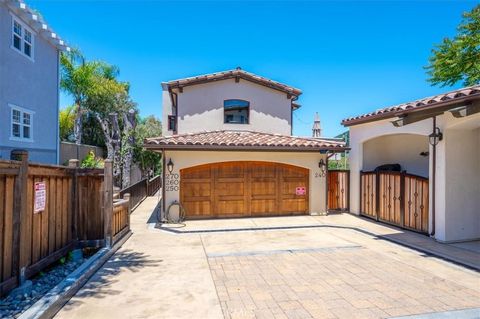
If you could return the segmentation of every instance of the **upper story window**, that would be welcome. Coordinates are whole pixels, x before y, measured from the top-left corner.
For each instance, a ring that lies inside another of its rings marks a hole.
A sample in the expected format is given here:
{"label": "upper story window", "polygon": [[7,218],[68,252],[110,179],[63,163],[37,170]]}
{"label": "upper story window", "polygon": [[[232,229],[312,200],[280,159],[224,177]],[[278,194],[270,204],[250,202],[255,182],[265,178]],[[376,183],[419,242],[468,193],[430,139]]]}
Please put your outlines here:
{"label": "upper story window", "polygon": [[224,123],[235,124],[249,124],[249,105],[250,105],[248,101],[235,99],[224,100]]}
{"label": "upper story window", "polygon": [[22,23],[14,18],[12,18],[13,22],[12,31],[12,47],[13,49],[31,59],[33,59],[33,34],[31,30]]}
{"label": "upper story window", "polygon": [[33,114],[34,112],[25,109],[10,105],[11,109],[11,133],[10,140],[29,141],[33,140],[32,134]]}

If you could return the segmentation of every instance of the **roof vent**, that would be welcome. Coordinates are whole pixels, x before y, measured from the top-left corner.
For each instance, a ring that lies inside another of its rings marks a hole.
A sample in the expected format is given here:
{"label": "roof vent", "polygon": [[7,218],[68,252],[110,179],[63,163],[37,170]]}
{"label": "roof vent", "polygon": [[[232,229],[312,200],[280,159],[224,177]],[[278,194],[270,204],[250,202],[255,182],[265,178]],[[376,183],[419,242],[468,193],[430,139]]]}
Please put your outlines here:
{"label": "roof vent", "polygon": [[238,67],[237,65],[236,70],[242,70],[242,69],[239,65]]}

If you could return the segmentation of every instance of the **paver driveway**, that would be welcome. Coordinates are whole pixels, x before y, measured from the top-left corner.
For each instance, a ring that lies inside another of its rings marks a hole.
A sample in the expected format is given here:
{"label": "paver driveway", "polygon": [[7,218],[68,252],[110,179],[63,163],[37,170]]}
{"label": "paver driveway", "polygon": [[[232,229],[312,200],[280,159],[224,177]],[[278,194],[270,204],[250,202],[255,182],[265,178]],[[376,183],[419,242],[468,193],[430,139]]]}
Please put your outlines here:
{"label": "paver driveway", "polygon": [[[333,221],[335,217],[293,217],[189,222],[188,227],[176,230],[193,232],[180,234],[149,228],[146,223],[153,200],[149,199],[132,215],[133,236],[119,251],[59,313],[58,318],[303,318],[378,318],[480,307],[480,277],[478,273],[385,241],[360,231],[324,226]],[[253,224],[262,227],[279,227],[273,230],[195,232],[196,229],[220,229],[233,224],[239,228]],[[281,227],[295,225],[300,228],[286,229]]]}

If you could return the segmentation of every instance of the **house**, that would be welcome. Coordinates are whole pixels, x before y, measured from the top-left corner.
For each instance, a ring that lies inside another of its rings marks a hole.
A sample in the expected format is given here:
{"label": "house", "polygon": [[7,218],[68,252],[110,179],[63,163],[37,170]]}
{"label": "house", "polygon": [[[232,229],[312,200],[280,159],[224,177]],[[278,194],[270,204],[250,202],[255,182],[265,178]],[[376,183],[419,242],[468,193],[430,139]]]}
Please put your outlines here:
{"label": "house", "polygon": [[163,137],[151,138],[145,141],[145,148],[163,153],[164,165],[164,212],[174,201],[179,201],[183,207],[187,218],[205,218],[290,215],[321,213],[326,212],[326,169],[327,153],[344,151],[343,141],[333,139],[292,136],[292,113],[301,106],[296,101],[302,93],[299,89],[238,69],[177,80],[163,83],[163,118],[165,123]]}
{"label": "house", "polygon": [[35,162],[52,163],[58,163],[59,149],[58,116],[59,106],[59,55],[61,51],[68,50],[67,46],[47,24],[40,15],[28,7],[22,0],[0,0],[0,120],[0,158],[9,159],[11,150],[16,149],[28,150],[30,159]]}
{"label": "house", "polygon": [[[480,86],[477,85],[398,105],[380,109],[370,113],[346,119],[342,123],[350,129],[350,158],[351,180],[350,206],[352,212],[410,229],[429,234],[438,241],[449,242],[480,239]],[[384,164],[399,164],[382,169],[375,171],[377,167]],[[393,173],[388,168],[398,170]]]}

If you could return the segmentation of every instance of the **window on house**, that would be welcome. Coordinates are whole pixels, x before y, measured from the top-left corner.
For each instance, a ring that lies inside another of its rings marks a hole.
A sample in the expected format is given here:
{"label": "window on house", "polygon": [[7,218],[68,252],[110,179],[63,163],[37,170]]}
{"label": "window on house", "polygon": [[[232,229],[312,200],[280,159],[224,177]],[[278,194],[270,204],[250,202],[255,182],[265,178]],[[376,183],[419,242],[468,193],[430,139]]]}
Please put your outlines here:
{"label": "window on house", "polygon": [[224,101],[224,123],[237,124],[249,124],[249,102],[244,100],[231,99]]}
{"label": "window on house", "polygon": [[33,35],[31,31],[27,27],[17,20],[13,19],[12,45],[12,47],[21,53],[30,58],[32,58],[33,52]]}
{"label": "window on house", "polygon": [[176,129],[176,116],[172,115],[169,115],[168,118],[168,130],[174,131],[174,132],[178,131]]}
{"label": "window on house", "polygon": [[20,140],[32,140],[32,112],[27,111],[23,109],[12,107],[11,118],[11,139]]}

